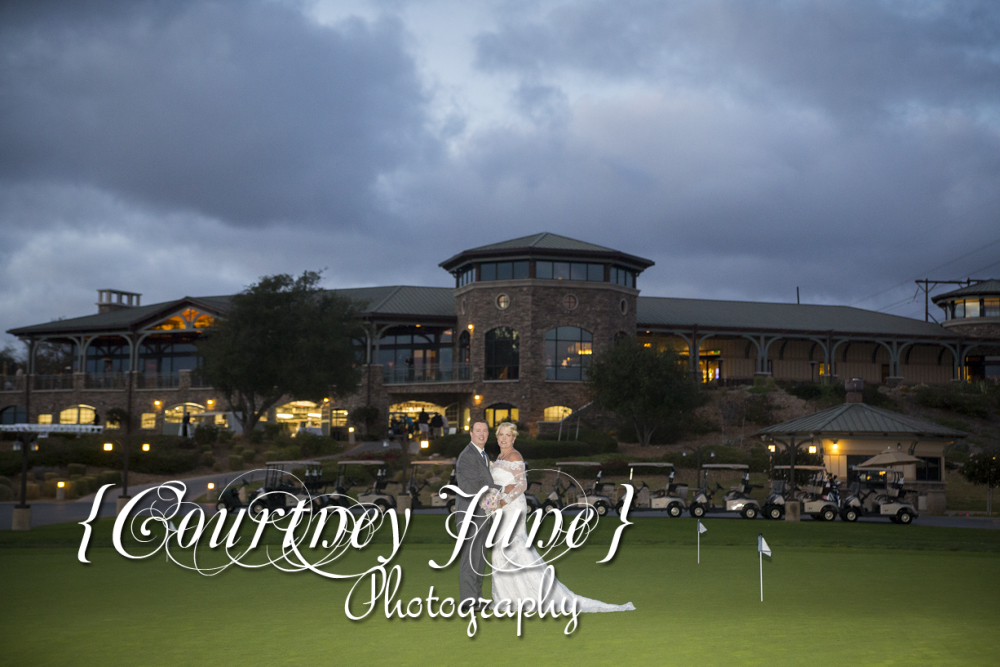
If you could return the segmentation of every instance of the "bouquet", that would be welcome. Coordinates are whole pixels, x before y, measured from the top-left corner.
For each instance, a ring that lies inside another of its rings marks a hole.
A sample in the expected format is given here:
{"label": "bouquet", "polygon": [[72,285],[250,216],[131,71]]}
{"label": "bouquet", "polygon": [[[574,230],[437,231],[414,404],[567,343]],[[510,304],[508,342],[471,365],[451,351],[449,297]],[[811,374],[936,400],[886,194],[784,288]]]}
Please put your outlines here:
{"label": "bouquet", "polygon": [[481,509],[485,511],[487,515],[491,515],[498,509],[502,499],[500,490],[496,489],[491,489],[481,497],[479,505]]}

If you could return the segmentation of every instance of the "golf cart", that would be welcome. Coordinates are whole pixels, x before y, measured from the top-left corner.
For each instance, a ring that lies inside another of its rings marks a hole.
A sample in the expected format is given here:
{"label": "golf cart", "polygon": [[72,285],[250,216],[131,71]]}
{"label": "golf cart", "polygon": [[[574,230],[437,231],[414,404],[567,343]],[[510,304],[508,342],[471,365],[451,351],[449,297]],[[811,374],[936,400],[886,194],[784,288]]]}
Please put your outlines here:
{"label": "golf cart", "polygon": [[[291,510],[302,500],[309,501],[305,508],[309,511],[318,511],[328,502],[325,496],[312,496],[325,485],[322,481],[322,463],[318,461],[271,461],[265,463],[264,481],[261,487],[248,496],[248,515],[255,517],[264,509],[271,511],[278,509]],[[235,487],[230,487],[221,495],[217,508],[225,507],[230,511],[242,506],[239,497],[239,490]],[[291,470],[305,466],[306,471],[303,479],[299,480],[291,474]]]}
{"label": "golf cart", "polygon": [[[540,488],[542,483],[538,480],[527,482],[527,487],[523,493],[529,512],[533,512],[542,506],[536,495],[530,492],[532,486],[537,484]],[[527,461],[525,461],[525,474],[527,478],[529,470]]]}
{"label": "golf cart", "polygon": [[[748,494],[756,486],[749,484],[749,466],[744,464],[706,464],[701,467],[705,474],[704,480],[700,488],[694,491],[694,496],[688,508],[689,513],[692,517],[701,518],[707,513],[734,512],[740,512],[744,519],[755,519],[760,513],[760,503]],[[715,488],[710,488],[708,484],[709,473],[715,471],[738,471],[742,474],[740,484],[732,487],[724,496],[724,506],[715,507],[713,503],[713,498],[716,492],[722,490],[722,486],[716,482]]]}
{"label": "golf cart", "polygon": [[350,487],[361,486],[346,475],[347,467],[352,465],[363,466],[368,468],[377,467],[375,483],[357,496],[357,501],[364,504],[373,504],[377,506],[383,511],[396,507],[396,500],[392,495],[385,493],[384,489],[391,482],[386,479],[385,468],[385,462],[380,460],[349,460],[347,461],[338,461],[338,476],[335,485],[335,492],[329,496],[331,504],[347,507],[354,505],[349,495]]}
{"label": "golf cart", "polygon": [[[688,490],[687,486],[674,483],[674,467],[673,463],[655,462],[634,462],[629,464],[630,472],[629,479],[632,480],[635,472],[650,474],[668,474],[667,484],[662,488],[655,490],[651,489],[644,480],[641,486],[635,492],[630,510],[635,511],[666,510],[669,516],[673,518],[679,517],[686,507],[685,502]],[[624,499],[619,499],[615,506],[616,511],[620,514],[622,510]]]}
{"label": "golf cart", "polygon": [[[427,508],[420,499],[420,492],[430,484],[425,478],[427,469],[431,466],[452,466],[452,470],[447,484],[456,485],[455,459],[443,459],[439,460],[421,460],[411,461],[411,474],[405,488],[411,499],[411,508],[415,510]],[[455,512],[455,497],[453,493],[447,492],[447,499],[442,499],[438,491],[432,489],[429,508],[446,508],[449,513]],[[421,480],[417,479],[417,469],[424,469]]]}
{"label": "golf cart", "polygon": [[[779,519],[784,516],[786,500],[796,500],[801,502],[801,514],[810,514],[815,520],[833,521],[839,513],[839,483],[828,474],[824,466],[806,465],[797,465],[794,469],[812,472],[809,481],[802,489],[796,488],[794,492],[789,491],[787,483],[783,480],[772,480],[770,494],[766,500],[763,508],[764,516],[769,519]],[[774,466],[774,470],[788,471],[791,467],[787,465]]]}
{"label": "golf cart", "polygon": [[903,490],[903,472],[894,468],[854,467],[854,472],[858,474],[857,481],[851,484],[849,495],[844,501],[841,510],[841,516],[845,521],[852,522],[857,520],[859,516],[871,516],[888,517],[892,522],[907,525],[919,516],[913,505],[900,499],[907,493]]}
{"label": "golf cart", "polygon": [[[606,484],[601,481],[602,471],[602,464],[598,462],[584,462],[565,461],[561,462],[557,462],[557,472],[561,476],[563,467],[576,467],[586,469],[592,469],[596,468],[596,477],[593,485],[590,490],[584,489],[583,501],[588,505],[593,507],[599,516],[605,516],[613,507],[613,502],[604,492],[603,488]],[[560,483],[557,478],[557,485]]]}

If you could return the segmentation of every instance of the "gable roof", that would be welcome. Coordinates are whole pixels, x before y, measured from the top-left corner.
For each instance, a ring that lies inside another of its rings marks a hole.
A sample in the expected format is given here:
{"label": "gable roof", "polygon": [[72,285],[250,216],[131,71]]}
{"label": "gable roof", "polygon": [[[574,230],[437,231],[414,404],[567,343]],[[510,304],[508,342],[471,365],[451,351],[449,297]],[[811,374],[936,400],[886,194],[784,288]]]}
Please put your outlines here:
{"label": "gable roof", "polygon": [[940,300],[963,296],[1000,295],[1000,280],[990,279],[942,294],[931,297],[935,304]]}
{"label": "gable roof", "polygon": [[789,436],[797,435],[842,436],[913,437],[944,439],[954,439],[967,437],[967,433],[862,403],[846,403],[807,416],[791,420],[759,430],[754,435]]}
{"label": "gable roof", "polygon": [[208,297],[185,297],[172,301],[143,306],[120,308],[108,312],[57,320],[51,322],[12,329],[6,333],[17,336],[52,335],[97,332],[112,332],[127,331],[139,328],[144,324],[154,321],[174,312],[184,306],[192,306],[216,315],[224,314],[230,308],[231,296],[210,296]]}
{"label": "gable roof", "polygon": [[[61,320],[9,330],[10,334],[17,336],[47,336],[97,332],[123,332],[141,328],[145,324],[155,321],[185,306],[192,306],[216,315],[223,315],[231,307],[232,295],[202,297],[185,297],[177,300],[142,306],[117,309],[108,312]],[[455,303],[451,288],[400,286],[371,287],[329,290],[334,293],[363,303],[363,314],[370,316],[441,318],[455,318]]]}
{"label": "gable roof", "polygon": [[638,296],[637,301],[637,325],[639,329],[673,327],[689,329],[696,326],[701,330],[800,332],[814,334],[860,334],[936,338],[955,338],[952,334],[939,325],[909,318],[845,306],[731,301]]}

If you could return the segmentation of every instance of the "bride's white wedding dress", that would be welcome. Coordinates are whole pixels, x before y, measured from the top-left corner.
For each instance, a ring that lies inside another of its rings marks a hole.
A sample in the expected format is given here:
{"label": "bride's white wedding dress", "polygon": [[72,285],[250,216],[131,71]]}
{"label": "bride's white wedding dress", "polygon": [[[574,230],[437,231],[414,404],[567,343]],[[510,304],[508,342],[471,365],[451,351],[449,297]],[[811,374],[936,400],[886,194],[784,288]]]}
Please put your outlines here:
{"label": "bride's white wedding dress", "polygon": [[[532,546],[527,545],[526,518],[528,510],[523,494],[527,486],[524,461],[511,461],[495,460],[490,467],[494,482],[503,489],[513,483],[514,487],[510,493],[501,495],[504,502],[502,524],[512,519],[517,521],[510,545],[504,549],[499,545],[493,547],[491,560],[492,570],[492,596],[494,604],[503,599],[517,600],[538,598],[543,575],[547,565]],[[552,584],[546,603],[552,601],[561,606],[563,599],[575,599],[578,612],[603,612],[630,611],[636,609],[631,602],[621,605],[610,604],[577,595],[556,579]],[[507,525],[502,525],[497,539],[506,532]]]}

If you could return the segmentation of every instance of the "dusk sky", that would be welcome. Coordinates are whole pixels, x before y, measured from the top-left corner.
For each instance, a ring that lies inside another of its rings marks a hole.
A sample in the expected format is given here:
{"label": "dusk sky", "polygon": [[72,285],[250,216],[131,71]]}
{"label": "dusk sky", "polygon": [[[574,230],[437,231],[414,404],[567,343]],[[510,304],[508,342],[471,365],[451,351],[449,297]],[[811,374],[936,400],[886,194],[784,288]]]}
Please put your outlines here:
{"label": "dusk sky", "polygon": [[437,263],[463,249],[547,230],[655,260],[638,282],[642,295],[794,302],[797,285],[805,303],[845,304],[923,318],[914,278],[996,278],[1000,272],[1000,2],[649,0],[512,1],[98,2],[63,2],[6,2],[0,5],[0,330],[93,313],[99,287],[141,292],[143,304],[191,296],[235,293],[264,275],[323,269],[326,287],[455,284]]}

